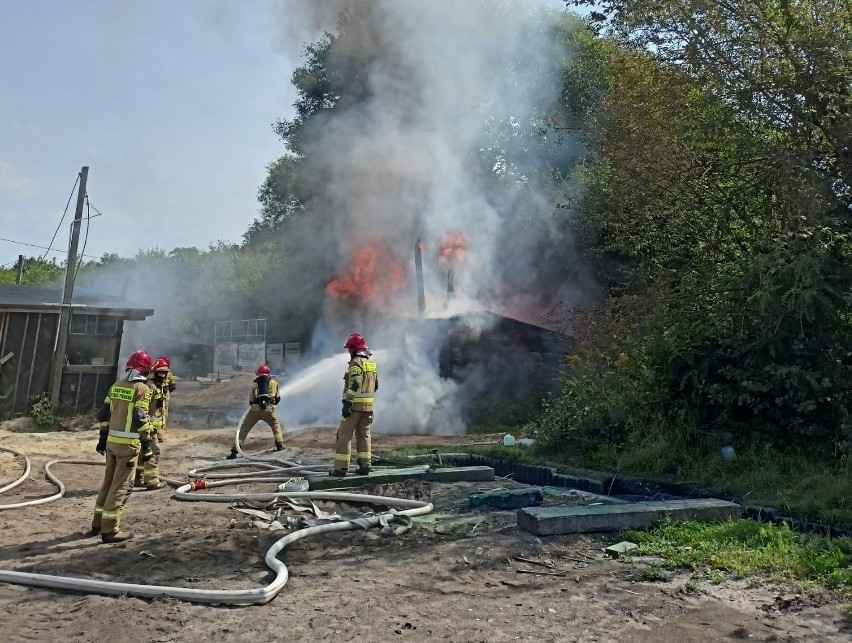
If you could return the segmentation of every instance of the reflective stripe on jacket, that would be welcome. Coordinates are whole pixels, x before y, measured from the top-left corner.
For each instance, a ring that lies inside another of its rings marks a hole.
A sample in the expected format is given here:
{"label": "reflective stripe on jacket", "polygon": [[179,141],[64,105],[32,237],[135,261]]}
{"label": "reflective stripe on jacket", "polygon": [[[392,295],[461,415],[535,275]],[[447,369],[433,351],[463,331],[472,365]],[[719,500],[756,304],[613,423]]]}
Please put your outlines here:
{"label": "reflective stripe on jacket", "polygon": [[378,377],[377,364],[372,360],[359,354],[351,358],[348,368],[344,377],[344,384],[343,400],[352,403],[352,411],[373,411],[374,395],[378,388]]}
{"label": "reflective stripe on jacket", "polygon": [[[151,402],[151,389],[143,381],[133,381],[119,380],[111,386],[105,402],[110,408],[110,416],[108,424],[109,433],[107,440],[111,442],[130,444],[138,443],[139,439],[147,439],[152,428],[149,422],[148,410]],[[134,422],[134,411],[139,421]]]}

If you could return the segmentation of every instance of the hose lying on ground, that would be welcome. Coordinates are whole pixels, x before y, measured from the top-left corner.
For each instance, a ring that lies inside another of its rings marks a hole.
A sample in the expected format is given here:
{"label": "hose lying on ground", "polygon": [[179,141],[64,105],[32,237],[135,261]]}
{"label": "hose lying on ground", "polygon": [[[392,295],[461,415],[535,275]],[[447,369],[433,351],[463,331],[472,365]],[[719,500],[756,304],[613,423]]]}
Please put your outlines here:
{"label": "hose lying on ground", "polygon": [[[242,590],[210,590],[160,585],[147,585],[67,577],[46,574],[0,570],[0,582],[105,595],[130,595],[148,598],[165,596],[196,603],[242,605],[262,605],[273,599],[283,588],[289,577],[288,567],[276,557],[289,544],[313,535],[382,526],[383,532],[399,536],[410,528],[410,518],[427,514],[433,510],[433,504],[415,500],[334,491],[219,494],[195,493],[191,491],[200,487],[211,488],[243,483],[268,482],[288,482],[296,469],[310,472],[312,468],[281,460],[283,467],[258,463],[254,456],[245,456],[250,466],[261,466],[266,469],[253,478],[250,474],[237,474],[226,480],[200,480],[183,484],[174,492],[177,499],[187,501],[230,502],[237,500],[276,500],[280,498],[298,499],[303,498],[390,506],[390,511],[353,520],[334,522],[314,526],[292,532],[273,543],[265,555],[265,563],[275,574],[275,578],[265,587]],[[13,508],[46,502],[62,497],[66,487],[49,471],[52,464],[104,464],[96,461],[54,460],[45,465],[45,473],[48,479],[59,487],[59,492],[50,497],[0,507]],[[239,463],[226,461],[193,470],[196,479],[203,475],[203,471],[239,467]],[[0,491],[10,490],[25,480],[31,469],[29,459],[18,451],[0,448],[26,460],[25,474]],[[392,523],[398,522],[400,517],[408,520],[395,528]]]}
{"label": "hose lying on ground", "polygon": [[[50,472],[50,466],[56,464],[93,465],[103,466],[103,462],[87,460],[52,460],[45,465],[45,472],[47,479],[59,488],[58,492],[52,495],[41,498],[15,503],[0,505],[0,510],[21,508],[35,505],[42,504],[56,500],[64,496],[66,490],[64,484]],[[31,470],[31,464],[29,459],[25,454],[10,448],[0,447],[0,451],[4,451],[24,459],[25,463],[25,469],[23,474],[16,480],[0,489],[0,494],[16,487],[23,483],[28,477]]]}

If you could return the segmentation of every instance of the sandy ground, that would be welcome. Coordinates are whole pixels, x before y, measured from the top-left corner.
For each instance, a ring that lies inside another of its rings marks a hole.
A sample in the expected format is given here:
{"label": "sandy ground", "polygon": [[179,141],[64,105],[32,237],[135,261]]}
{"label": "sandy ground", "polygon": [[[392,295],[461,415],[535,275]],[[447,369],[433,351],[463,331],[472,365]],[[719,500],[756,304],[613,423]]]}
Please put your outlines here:
{"label": "sandy ground", "polygon": [[[491,485],[396,485],[379,491],[429,497],[437,508],[405,535],[387,539],[375,531],[334,534],[298,542],[281,555],[292,575],[282,594],[265,606],[234,608],[197,605],[166,599],[110,598],[0,584],[0,641],[80,641],[119,640],[128,642],[261,641],[289,640],[302,641],[586,641],[852,641],[840,604],[827,596],[805,597],[772,587],[745,588],[745,583],[701,584],[696,592],[686,590],[687,574],[671,574],[665,582],[642,581],[642,564],[608,560],[600,551],[613,537],[555,537],[539,539],[516,528],[513,512],[485,513],[466,509],[466,495],[473,488],[509,484],[503,480]],[[103,545],[99,539],[84,537],[102,473],[100,467],[60,465],[54,468],[69,490],[63,500],[18,510],[0,511],[0,568],[106,579],[207,588],[250,588],[267,584],[271,577],[262,560],[267,548],[280,535],[228,523],[244,519],[225,504],[176,502],[169,490],[130,495],[124,524],[136,537],[121,545]],[[98,458],[94,431],[30,432],[23,421],[0,424],[0,445],[25,451],[33,461],[32,477],[20,488],[2,495],[2,504],[48,495],[55,490],[42,477],[43,464],[52,458]],[[190,468],[223,458],[234,433],[229,429],[186,429],[171,429],[161,465],[163,474],[181,479]],[[288,453],[307,462],[329,461],[333,429],[318,429],[288,437]],[[0,487],[18,476],[22,465],[8,454],[0,454]],[[270,448],[271,432],[259,426],[250,437],[250,450]],[[544,567],[514,560],[516,556],[550,562],[562,575],[525,574],[518,570],[549,571]],[[377,448],[424,438],[376,437]],[[446,444],[470,441],[463,438],[443,438]]]}

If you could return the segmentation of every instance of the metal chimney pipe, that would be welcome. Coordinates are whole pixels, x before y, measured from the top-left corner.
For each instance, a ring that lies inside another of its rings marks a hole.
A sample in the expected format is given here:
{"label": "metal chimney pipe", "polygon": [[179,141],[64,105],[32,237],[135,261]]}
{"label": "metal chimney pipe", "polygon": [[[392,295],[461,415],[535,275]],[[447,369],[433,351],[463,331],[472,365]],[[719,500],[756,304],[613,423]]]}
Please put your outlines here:
{"label": "metal chimney pipe", "polygon": [[425,313],[425,294],[423,277],[422,258],[422,242],[419,238],[415,245],[415,261],[419,315],[422,319]]}
{"label": "metal chimney pipe", "polygon": [[455,272],[453,269],[449,269],[447,275],[447,300],[448,302],[455,298],[455,294],[456,287],[455,280]]}

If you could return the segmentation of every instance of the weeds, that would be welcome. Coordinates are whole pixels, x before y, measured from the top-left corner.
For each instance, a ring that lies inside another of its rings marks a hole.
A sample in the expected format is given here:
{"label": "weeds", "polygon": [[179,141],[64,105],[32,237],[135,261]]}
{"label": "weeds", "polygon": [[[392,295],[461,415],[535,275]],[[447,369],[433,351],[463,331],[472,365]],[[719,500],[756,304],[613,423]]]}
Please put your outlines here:
{"label": "weeds", "polygon": [[47,393],[42,393],[31,407],[31,415],[36,425],[41,428],[50,428],[56,425],[57,420],[50,397]]}
{"label": "weeds", "polygon": [[720,582],[729,576],[747,578],[764,575],[777,582],[790,582],[803,587],[819,584],[837,591],[848,598],[852,598],[852,539],[833,539],[795,534],[786,525],[778,526],[737,519],[713,524],[694,522],[664,522],[651,531],[630,533],[625,536],[638,544],[640,554],[663,557],[668,568],[687,568],[697,572],[705,572],[711,582]]}
{"label": "weeds", "polygon": [[654,582],[664,581],[667,580],[661,569],[658,564],[654,564],[643,570],[642,575],[643,579],[647,581]]}

